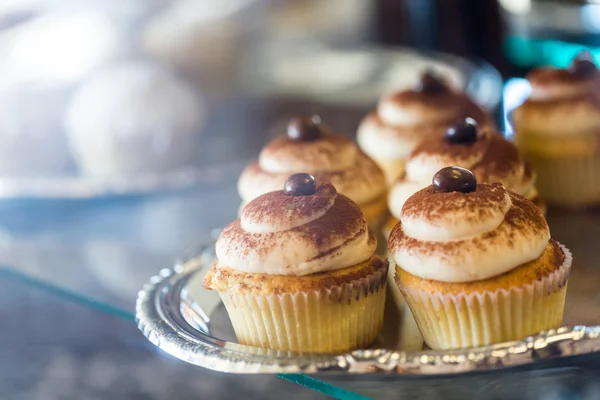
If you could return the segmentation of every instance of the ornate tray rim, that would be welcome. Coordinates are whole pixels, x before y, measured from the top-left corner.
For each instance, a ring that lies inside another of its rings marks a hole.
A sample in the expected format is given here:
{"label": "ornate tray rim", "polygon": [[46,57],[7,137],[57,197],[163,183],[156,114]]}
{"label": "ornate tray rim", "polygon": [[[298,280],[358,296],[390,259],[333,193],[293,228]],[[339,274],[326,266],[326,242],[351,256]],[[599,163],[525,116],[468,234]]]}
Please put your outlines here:
{"label": "ornate tray rim", "polygon": [[545,331],[522,340],[481,347],[443,351],[426,350],[415,352],[407,352],[382,349],[360,350],[338,355],[294,355],[278,354],[274,356],[257,355],[243,350],[250,347],[226,342],[199,331],[187,324],[178,307],[171,306],[180,302],[180,290],[192,276],[213,259],[206,251],[207,245],[199,256],[177,264],[171,269],[164,269],[150,279],[139,292],[136,304],[136,320],[138,327],[151,343],[175,357],[189,363],[213,370],[230,373],[250,374],[259,373],[349,373],[353,374],[380,373],[403,375],[447,375],[478,371],[489,371],[535,363],[541,361],[600,352],[600,326],[586,326],[562,327],[556,330]]}

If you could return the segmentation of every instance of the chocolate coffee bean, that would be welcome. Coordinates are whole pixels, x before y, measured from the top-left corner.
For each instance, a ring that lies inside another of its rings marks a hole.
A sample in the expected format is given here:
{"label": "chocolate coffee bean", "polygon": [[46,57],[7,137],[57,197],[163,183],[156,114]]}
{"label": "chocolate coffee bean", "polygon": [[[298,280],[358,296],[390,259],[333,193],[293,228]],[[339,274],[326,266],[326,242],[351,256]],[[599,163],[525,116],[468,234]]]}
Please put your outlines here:
{"label": "chocolate coffee bean", "polygon": [[322,131],[320,126],[321,122],[320,116],[316,116],[309,117],[297,117],[290,120],[287,127],[287,136],[291,139],[301,141],[310,141],[318,139],[321,135]]}
{"label": "chocolate coffee bean", "polygon": [[478,134],[477,124],[475,120],[471,118],[466,118],[465,120],[455,124],[449,127],[445,133],[444,139],[449,143],[462,144],[474,143],[477,140]]}
{"label": "chocolate coffee bean", "polygon": [[579,77],[587,77],[592,75],[597,72],[597,67],[594,61],[592,54],[588,50],[580,52],[574,59],[569,67],[569,72],[573,75]]}
{"label": "chocolate coffee bean", "polygon": [[437,172],[434,176],[432,181],[433,187],[436,192],[457,192],[468,193],[476,190],[477,182],[473,173],[466,169],[453,166],[451,167],[446,167]]}
{"label": "chocolate coffee bean", "polygon": [[437,74],[430,70],[427,70],[422,76],[416,88],[417,91],[430,94],[438,94],[446,92],[447,88],[445,84],[441,78]]}
{"label": "chocolate coffee bean", "polygon": [[316,182],[315,178],[311,175],[306,173],[298,173],[288,177],[284,185],[284,191],[287,195],[296,196],[308,196],[313,195],[316,191]]}

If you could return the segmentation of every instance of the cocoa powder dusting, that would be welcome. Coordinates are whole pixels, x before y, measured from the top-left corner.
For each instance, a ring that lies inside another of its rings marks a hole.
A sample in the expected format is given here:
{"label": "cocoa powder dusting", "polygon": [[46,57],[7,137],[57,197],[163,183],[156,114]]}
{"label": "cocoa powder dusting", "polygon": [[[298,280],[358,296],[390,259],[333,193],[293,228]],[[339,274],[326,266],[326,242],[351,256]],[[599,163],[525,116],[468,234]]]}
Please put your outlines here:
{"label": "cocoa powder dusting", "polygon": [[413,90],[400,91],[393,94],[383,100],[384,101],[396,103],[400,106],[408,106],[418,104],[427,104],[429,108],[432,106],[440,108],[454,107],[458,106],[463,108],[466,101],[466,96],[450,89],[450,90],[434,94]]}
{"label": "cocoa powder dusting", "polygon": [[282,191],[278,191],[265,194],[250,202],[244,209],[242,213],[242,218],[247,218],[256,223],[267,224],[273,224],[284,223],[295,220],[299,218],[307,218],[311,216],[315,213],[328,208],[336,195],[336,189],[330,184],[326,183],[319,186],[314,195],[308,196],[292,196],[288,195]]}
{"label": "cocoa powder dusting", "polygon": [[[321,218],[300,227],[294,228],[297,232],[302,234],[308,242],[315,244],[319,251],[319,257],[329,253],[338,251],[342,248],[331,248],[330,244],[333,240],[341,237],[347,239],[344,243],[348,242],[360,235],[365,233],[366,228],[360,208],[346,197],[342,195],[338,195],[333,206],[329,210],[326,218]],[[348,238],[349,232],[355,232],[357,233]]]}
{"label": "cocoa powder dusting", "polygon": [[570,73],[567,69],[554,68],[550,67],[543,67],[541,68],[537,68],[533,70],[526,75],[527,80],[533,85],[545,86],[557,83],[569,84],[570,83],[580,83],[583,81],[592,81],[596,76],[583,76]]}
{"label": "cocoa powder dusting", "polygon": [[[572,107],[579,107],[583,103],[588,103],[593,105],[596,109],[600,109],[600,72],[598,71],[590,75],[579,75],[570,73],[567,69],[549,68],[537,68],[530,72],[526,77],[532,85],[543,88],[561,84],[567,88],[573,85],[582,87],[581,93],[570,93],[564,97],[556,96],[546,99],[539,100],[528,98],[522,106],[515,110],[520,114],[526,109],[533,111],[534,108],[538,113],[556,112],[556,107],[561,103],[568,104]],[[587,88],[592,88],[592,90],[584,90]]]}
{"label": "cocoa powder dusting", "polygon": [[524,160],[520,154],[515,144],[505,139],[499,135],[492,135],[490,139],[489,147],[483,158],[471,168],[472,171],[480,182],[490,182],[490,178],[504,179],[516,171],[519,171],[521,166],[525,164]]}
{"label": "cocoa powder dusting", "polygon": [[[388,245],[391,252],[398,248],[402,248],[410,252],[417,251],[424,256],[441,253],[453,257],[460,257],[471,251],[478,251],[485,252],[489,246],[493,246],[498,240],[502,240],[503,245],[512,248],[516,245],[515,240],[515,233],[524,230],[536,235],[542,235],[549,231],[548,225],[540,209],[527,199],[515,193],[508,192],[511,199],[512,205],[505,215],[504,222],[496,229],[483,233],[479,237],[447,242],[441,242],[425,241],[413,238],[405,234],[402,227],[402,223],[398,223],[391,232]],[[493,184],[480,184],[475,192],[465,194],[459,193],[436,193],[429,187],[418,192],[406,202],[402,212],[404,216],[432,221],[445,215],[452,214],[459,207],[467,207],[473,209],[472,218],[474,222],[486,218],[486,212],[477,208],[483,206],[501,202],[506,192],[500,183]],[[463,247],[468,241],[468,251]],[[555,254],[562,255],[560,249]],[[554,241],[552,246],[558,246]]]}
{"label": "cocoa powder dusting", "polygon": [[[318,187],[314,195],[306,196],[290,196],[281,191],[267,193],[250,202],[243,210],[241,218],[225,227],[219,239],[226,251],[239,256],[263,259],[274,250],[274,246],[284,246],[278,236],[284,234],[289,235],[290,240],[298,240],[311,250],[314,255],[309,261],[328,256],[340,255],[347,246],[358,238],[367,234],[371,243],[375,247],[375,238],[369,230],[359,207],[347,197],[337,193],[332,184],[324,184]],[[281,231],[254,233],[247,231],[242,227],[242,220],[246,223],[282,226]]]}
{"label": "cocoa powder dusting", "polygon": [[[530,180],[532,176],[531,168],[525,162],[515,144],[503,138],[500,134],[488,131],[483,133],[474,143],[459,144],[449,143],[441,135],[432,140],[423,142],[412,153],[409,160],[423,155],[428,156],[439,156],[446,159],[454,165],[469,169],[473,172],[479,182],[491,182],[508,180],[523,171],[522,180]],[[473,164],[469,164],[469,160],[473,159],[475,155],[480,155],[479,160]]]}
{"label": "cocoa powder dusting", "polygon": [[494,183],[492,184],[479,184],[474,192],[467,193],[453,192],[435,192],[431,185],[417,192],[406,201],[403,207],[402,214],[409,217],[422,218],[429,220],[434,220],[444,216],[460,207],[475,210],[468,218],[474,221],[483,218],[488,215],[490,209],[503,200],[506,192],[501,183]]}
{"label": "cocoa powder dusting", "polygon": [[529,227],[535,232],[544,232],[549,230],[547,222],[540,208],[524,197],[513,192],[509,192],[513,205],[507,214],[506,213],[505,221],[513,226],[523,228]]}
{"label": "cocoa powder dusting", "polygon": [[325,161],[335,159],[340,149],[356,145],[347,137],[329,132],[323,135],[318,139],[311,141],[299,141],[291,139],[285,136],[278,137],[273,140],[264,147],[261,152],[261,157],[266,156],[278,159],[284,162],[288,159],[301,160],[308,164],[314,164],[315,168],[318,169],[318,163]]}
{"label": "cocoa powder dusting", "polygon": [[460,161],[463,160],[463,162],[472,158],[474,154],[479,154],[483,155],[486,151],[490,143],[489,135],[481,135],[474,143],[451,143],[444,139],[443,134],[434,139],[423,142],[416,147],[411,154],[410,158],[412,159],[421,155],[432,156],[439,156],[450,159],[456,160],[456,165],[460,165]]}

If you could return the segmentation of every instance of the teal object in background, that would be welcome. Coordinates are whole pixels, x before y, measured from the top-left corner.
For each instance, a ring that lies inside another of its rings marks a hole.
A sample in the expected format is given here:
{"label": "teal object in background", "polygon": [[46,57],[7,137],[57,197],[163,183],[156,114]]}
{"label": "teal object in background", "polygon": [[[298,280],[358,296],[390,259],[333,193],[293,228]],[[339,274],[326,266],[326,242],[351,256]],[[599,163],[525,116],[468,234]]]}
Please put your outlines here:
{"label": "teal object in background", "polygon": [[503,43],[503,51],[507,58],[516,66],[526,68],[544,65],[550,65],[558,67],[566,67],[570,62],[580,51],[589,50],[593,55],[596,62],[600,61],[600,47],[591,47],[580,44],[558,40],[540,39],[534,39],[515,36],[508,36]]}

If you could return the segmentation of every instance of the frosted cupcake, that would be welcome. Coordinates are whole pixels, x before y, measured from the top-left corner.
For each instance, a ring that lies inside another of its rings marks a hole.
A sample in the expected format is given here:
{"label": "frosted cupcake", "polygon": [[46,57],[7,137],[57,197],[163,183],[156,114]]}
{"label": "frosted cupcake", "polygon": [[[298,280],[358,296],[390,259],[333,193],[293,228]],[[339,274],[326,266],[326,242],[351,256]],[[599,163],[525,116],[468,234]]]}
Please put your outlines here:
{"label": "frosted cupcake", "polygon": [[516,142],[526,157],[532,164],[538,175],[537,185],[541,196],[547,203],[562,206],[590,206],[600,204],[600,73],[589,53],[582,53],[572,63],[568,69],[540,68],[531,72],[527,77],[532,87],[531,95],[521,106],[513,111],[512,116]]}
{"label": "frosted cupcake", "polygon": [[218,261],[205,278],[205,287],[219,292],[240,343],[280,350],[320,353],[341,352],[365,347],[372,343],[382,327],[388,262],[374,255],[376,242],[359,207],[347,197],[338,193],[330,183],[317,186],[315,179],[306,173],[289,176],[284,189],[262,195],[245,206],[239,219],[226,227],[217,241],[216,250]]}
{"label": "frosted cupcake", "polygon": [[391,214],[385,226],[384,233],[386,237],[399,220],[405,201],[416,192],[430,185],[434,174],[442,168],[450,166],[456,166],[468,169],[474,174],[478,182],[500,182],[509,190],[526,197],[544,209],[543,204],[539,198],[535,185],[535,174],[513,143],[508,141],[495,131],[480,129],[473,119],[468,118],[463,121],[449,127],[445,133],[419,145],[411,154],[406,162],[406,170],[402,177],[394,183],[389,192],[388,201]]}
{"label": "frosted cupcake", "polygon": [[418,144],[443,133],[450,124],[468,117],[475,119],[482,127],[487,128],[494,127],[493,118],[466,95],[451,88],[440,78],[430,72],[425,72],[415,89],[393,93],[381,99],[376,109],[364,118],[359,127],[357,139],[360,147],[368,155],[384,170],[388,184],[392,183],[403,173],[405,160]]}
{"label": "frosted cupcake", "polygon": [[571,266],[571,254],[566,248],[550,238],[549,228],[540,209],[527,199],[508,190],[500,183],[478,184],[470,171],[454,167],[447,167],[435,174],[432,185],[416,193],[407,200],[400,215],[400,222],[393,230],[389,239],[389,251],[396,264],[396,281],[413,313],[426,342],[432,349],[445,349],[475,346],[520,339],[543,330],[560,327],[562,321],[567,283]]}
{"label": "frosted cupcake", "polygon": [[329,182],[340,192],[358,204],[370,225],[376,227],[387,213],[386,185],[384,175],[380,169],[372,160],[359,150],[355,143],[349,139],[334,132],[322,122],[318,116],[307,118],[293,118],[287,126],[287,135],[278,137],[266,145],[260,153],[258,162],[250,164],[242,173],[238,182],[238,190],[244,204],[265,193],[281,189],[290,174],[302,172],[310,173],[320,182]]}

